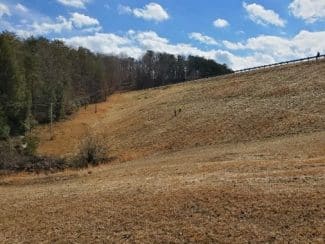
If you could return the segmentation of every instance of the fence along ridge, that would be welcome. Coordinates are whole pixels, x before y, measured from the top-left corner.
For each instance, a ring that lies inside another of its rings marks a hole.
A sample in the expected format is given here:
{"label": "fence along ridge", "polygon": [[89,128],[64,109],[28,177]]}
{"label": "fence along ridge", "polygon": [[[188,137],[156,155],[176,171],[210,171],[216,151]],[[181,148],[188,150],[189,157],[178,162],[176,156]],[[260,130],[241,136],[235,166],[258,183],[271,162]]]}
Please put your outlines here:
{"label": "fence along ridge", "polygon": [[241,73],[256,70],[278,66],[286,65],[287,64],[298,63],[308,61],[316,60],[325,59],[325,54],[323,54],[323,55],[307,57],[305,58],[298,59],[286,61],[265,65],[257,66],[234,71],[234,73]]}

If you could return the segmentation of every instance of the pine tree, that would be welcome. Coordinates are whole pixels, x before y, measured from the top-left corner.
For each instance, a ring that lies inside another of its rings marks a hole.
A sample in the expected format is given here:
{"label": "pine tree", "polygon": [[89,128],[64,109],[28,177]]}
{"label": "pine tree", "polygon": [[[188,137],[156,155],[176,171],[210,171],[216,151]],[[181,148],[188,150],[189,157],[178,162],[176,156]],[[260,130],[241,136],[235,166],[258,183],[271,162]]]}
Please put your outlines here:
{"label": "pine tree", "polygon": [[0,70],[0,100],[4,111],[7,118],[2,121],[7,121],[7,122],[10,129],[10,133],[14,135],[22,133],[25,131],[25,121],[27,116],[28,106],[26,92],[26,87],[24,77],[22,70],[23,65],[21,65],[17,55],[20,49],[19,44],[20,44],[17,40],[11,33],[5,33],[0,36],[0,67],[2,67]]}

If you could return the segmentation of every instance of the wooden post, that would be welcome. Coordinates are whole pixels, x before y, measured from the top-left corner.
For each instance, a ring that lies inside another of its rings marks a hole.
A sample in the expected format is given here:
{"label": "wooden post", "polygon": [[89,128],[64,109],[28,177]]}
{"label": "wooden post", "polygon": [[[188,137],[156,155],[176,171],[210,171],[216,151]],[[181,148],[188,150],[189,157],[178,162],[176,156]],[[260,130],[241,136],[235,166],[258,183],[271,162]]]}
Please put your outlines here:
{"label": "wooden post", "polygon": [[53,124],[53,103],[50,103],[50,140],[54,139],[53,138],[53,134],[52,130]]}
{"label": "wooden post", "polygon": [[95,113],[97,113],[97,103],[95,103]]}

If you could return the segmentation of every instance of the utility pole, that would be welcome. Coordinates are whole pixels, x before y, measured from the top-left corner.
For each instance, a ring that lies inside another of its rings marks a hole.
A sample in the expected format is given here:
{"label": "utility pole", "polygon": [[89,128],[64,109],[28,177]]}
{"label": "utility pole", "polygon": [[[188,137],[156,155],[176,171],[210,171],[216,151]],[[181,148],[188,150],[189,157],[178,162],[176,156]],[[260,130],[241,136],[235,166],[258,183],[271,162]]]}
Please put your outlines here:
{"label": "utility pole", "polygon": [[50,103],[50,140],[54,139],[53,138],[53,134],[52,130],[53,124],[53,103]]}

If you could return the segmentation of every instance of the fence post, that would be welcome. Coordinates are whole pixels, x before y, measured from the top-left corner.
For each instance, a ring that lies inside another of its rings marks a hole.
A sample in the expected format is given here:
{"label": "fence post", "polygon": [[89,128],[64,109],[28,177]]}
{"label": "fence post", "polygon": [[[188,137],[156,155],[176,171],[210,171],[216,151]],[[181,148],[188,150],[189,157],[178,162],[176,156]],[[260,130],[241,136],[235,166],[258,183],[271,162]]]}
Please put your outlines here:
{"label": "fence post", "polygon": [[52,126],[53,128],[53,103],[50,103],[50,140],[54,139],[53,138],[53,131],[51,130],[53,130]]}

